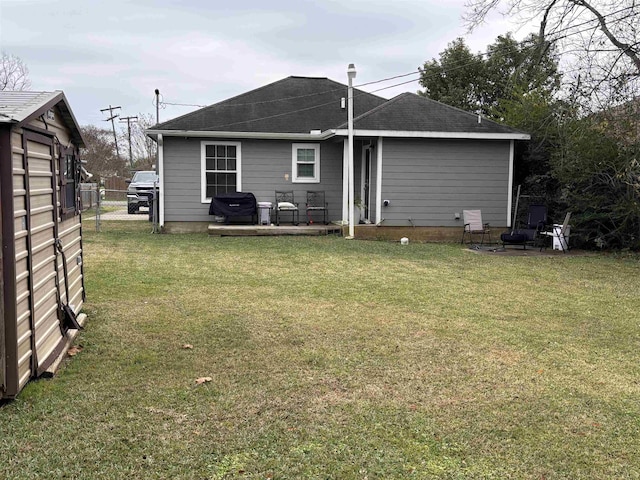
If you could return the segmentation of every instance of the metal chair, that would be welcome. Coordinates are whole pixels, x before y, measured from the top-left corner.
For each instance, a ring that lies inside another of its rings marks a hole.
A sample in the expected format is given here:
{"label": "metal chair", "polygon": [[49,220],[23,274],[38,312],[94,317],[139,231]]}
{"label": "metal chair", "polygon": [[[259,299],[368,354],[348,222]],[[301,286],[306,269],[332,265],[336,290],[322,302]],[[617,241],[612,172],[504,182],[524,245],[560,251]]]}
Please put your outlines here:
{"label": "metal chair", "polygon": [[292,225],[299,225],[299,215],[298,204],[294,200],[294,191],[275,191],[275,203],[276,225],[280,225],[280,217],[282,212],[291,213],[292,217]]}
{"label": "metal chair", "polygon": [[547,206],[539,204],[530,204],[528,210],[526,224],[521,228],[516,229],[501,235],[503,247],[508,244],[513,245],[522,245],[525,250],[528,245],[532,245],[534,248],[542,244],[542,234],[547,224]]}
{"label": "metal chair", "polygon": [[323,222],[326,226],[328,223],[328,203],[325,202],[325,191],[307,191],[306,209],[307,219],[307,226],[313,223],[312,213],[319,212],[323,212]]}
{"label": "metal chair", "polygon": [[465,242],[465,236],[467,236],[470,244],[474,235],[481,235],[480,245],[484,243],[485,234],[489,239],[489,243],[491,243],[491,238],[490,234],[489,223],[482,223],[482,217],[481,210],[463,210],[463,216],[464,226],[461,244]]}

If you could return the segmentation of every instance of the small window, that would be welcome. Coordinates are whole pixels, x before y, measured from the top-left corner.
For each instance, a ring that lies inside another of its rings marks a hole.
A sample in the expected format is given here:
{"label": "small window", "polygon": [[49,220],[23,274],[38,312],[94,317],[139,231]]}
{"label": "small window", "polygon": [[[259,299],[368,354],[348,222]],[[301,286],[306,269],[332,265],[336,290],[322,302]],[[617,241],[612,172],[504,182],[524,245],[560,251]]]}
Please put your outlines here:
{"label": "small window", "polygon": [[240,143],[232,142],[202,142],[201,155],[202,153],[202,203],[208,203],[216,195],[241,191],[240,159]]}
{"label": "small window", "polygon": [[292,182],[297,183],[320,183],[320,144],[293,143],[292,148]]}
{"label": "small window", "polygon": [[75,152],[71,149],[62,149],[60,157],[60,193],[61,215],[63,219],[75,215],[79,213],[79,204],[77,198],[77,189],[79,181],[79,161]]}
{"label": "small window", "polygon": [[74,156],[71,154],[65,154],[65,167],[64,176],[66,180],[65,197],[65,207],[75,207],[75,190],[76,192],[75,183],[75,167]]}

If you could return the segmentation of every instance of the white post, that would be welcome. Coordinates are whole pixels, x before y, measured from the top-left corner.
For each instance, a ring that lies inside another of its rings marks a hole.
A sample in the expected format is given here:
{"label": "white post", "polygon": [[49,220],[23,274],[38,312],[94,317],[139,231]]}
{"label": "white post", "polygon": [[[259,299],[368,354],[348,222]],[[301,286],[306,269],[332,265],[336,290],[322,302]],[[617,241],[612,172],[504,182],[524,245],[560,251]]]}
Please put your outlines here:
{"label": "white post", "polygon": [[348,225],[349,220],[349,216],[348,212],[349,208],[349,195],[348,197],[349,179],[348,181],[349,175],[348,160],[349,156],[348,152],[349,148],[348,138],[343,139],[343,193],[342,204],[343,208],[342,213],[342,225]]}
{"label": "white post", "polygon": [[354,64],[349,64],[347,72],[348,80],[348,139],[349,159],[348,163],[349,170],[348,174],[349,180],[349,193],[348,210],[349,226],[348,239],[353,239],[355,234],[354,223],[354,173],[353,128],[353,80],[356,76],[356,70]]}
{"label": "white post", "polygon": [[377,144],[376,152],[377,156],[376,158],[377,162],[376,173],[376,224],[380,225],[383,220],[382,215],[382,170],[383,168],[382,163],[383,137],[378,137]]}
{"label": "white post", "polygon": [[159,179],[159,190],[158,192],[159,198],[155,200],[160,203],[158,204],[159,222],[159,228],[163,228],[165,221],[164,189],[164,153],[163,138],[162,134],[158,134],[158,144],[157,148],[158,156],[156,168],[158,173]]}

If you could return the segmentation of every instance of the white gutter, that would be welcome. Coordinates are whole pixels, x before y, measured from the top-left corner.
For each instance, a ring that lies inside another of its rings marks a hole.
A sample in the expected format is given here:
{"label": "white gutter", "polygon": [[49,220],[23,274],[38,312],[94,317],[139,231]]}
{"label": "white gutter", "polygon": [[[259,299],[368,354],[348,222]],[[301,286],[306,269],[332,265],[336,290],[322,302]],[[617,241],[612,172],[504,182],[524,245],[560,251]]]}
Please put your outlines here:
{"label": "white gutter", "polygon": [[158,138],[157,142],[158,146],[158,166],[157,164],[159,179],[159,223],[160,228],[164,227],[165,219],[165,209],[164,180],[163,135],[158,133]]}
{"label": "white gutter", "polygon": [[[463,132],[442,132],[420,131],[404,131],[382,130],[361,130],[355,129],[354,136],[376,137],[417,138],[434,138],[457,139],[471,139],[494,140],[530,140],[530,135],[525,133],[485,133]],[[349,131],[345,129],[330,130],[335,136],[347,136]]]}
{"label": "white gutter", "polygon": [[304,140],[323,140],[334,136],[333,132],[329,130],[319,133],[285,133],[263,132],[240,132],[218,131],[202,131],[180,130],[155,130],[151,129],[146,131],[146,135],[161,135],[175,137],[223,138],[262,139]]}
{"label": "white gutter", "polygon": [[[306,140],[320,141],[336,136],[348,137],[348,129],[332,129],[319,133],[285,133],[263,132],[245,132],[211,131],[171,130],[156,130],[150,129],[145,132],[148,136],[159,135],[171,137],[230,138],[255,139]],[[353,136],[404,138],[430,138],[463,139],[502,140],[530,140],[530,135],[525,133],[490,133],[456,132],[408,131],[384,130],[360,130],[356,129]]]}

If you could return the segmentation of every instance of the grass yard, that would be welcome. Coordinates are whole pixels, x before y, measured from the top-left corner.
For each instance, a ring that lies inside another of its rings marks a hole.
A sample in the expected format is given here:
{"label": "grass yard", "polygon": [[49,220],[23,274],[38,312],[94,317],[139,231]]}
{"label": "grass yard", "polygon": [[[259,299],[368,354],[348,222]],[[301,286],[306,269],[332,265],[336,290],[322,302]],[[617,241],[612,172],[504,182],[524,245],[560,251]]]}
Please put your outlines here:
{"label": "grass yard", "polygon": [[640,479],[640,259],[636,256],[499,257],[466,252],[459,245],[409,244],[351,241],[338,238],[208,238],[204,235],[149,235],[148,225],[124,224],[98,234],[85,227],[86,275],[88,324],[77,340],[83,349],[54,378],[30,383],[15,401],[0,407],[0,478],[149,479],[390,479],[394,478],[493,479]]}

